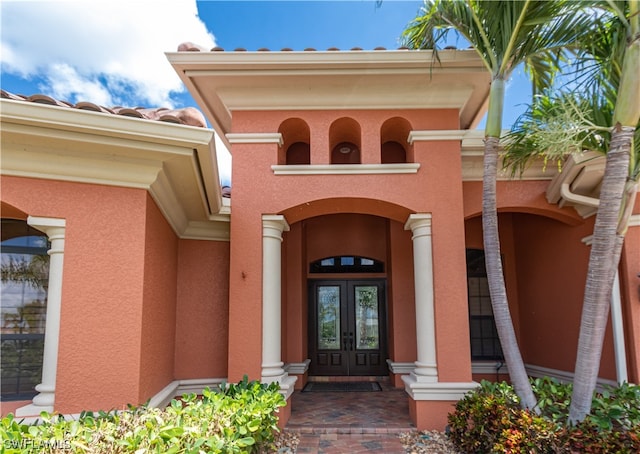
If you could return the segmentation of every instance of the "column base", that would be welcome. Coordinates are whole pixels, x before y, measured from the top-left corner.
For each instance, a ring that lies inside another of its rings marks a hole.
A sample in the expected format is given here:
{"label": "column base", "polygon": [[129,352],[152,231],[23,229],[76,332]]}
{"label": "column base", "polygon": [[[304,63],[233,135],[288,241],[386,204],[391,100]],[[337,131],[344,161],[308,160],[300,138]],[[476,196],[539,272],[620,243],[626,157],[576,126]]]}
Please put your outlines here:
{"label": "column base", "polygon": [[475,382],[431,382],[418,380],[416,375],[412,373],[411,375],[401,377],[405,384],[405,390],[413,400],[420,401],[458,401],[468,392],[480,385]]}
{"label": "column base", "polygon": [[261,378],[262,383],[271,384],[269,383],[277,382],[280,386],[280,392],[286,400],[293,394],[297,377],[289,376],[286,372],[278,376],[270,376]]}
{"label": "column base", "polygon": [[310,363],[310,359],[306,359],[302,362],[298,363],[289,363],[284,366],[284,370],[291,376],[296,376],[297,380],[295,384],[295,390],[302,390],[306,384],[308,380],[308,368]]}

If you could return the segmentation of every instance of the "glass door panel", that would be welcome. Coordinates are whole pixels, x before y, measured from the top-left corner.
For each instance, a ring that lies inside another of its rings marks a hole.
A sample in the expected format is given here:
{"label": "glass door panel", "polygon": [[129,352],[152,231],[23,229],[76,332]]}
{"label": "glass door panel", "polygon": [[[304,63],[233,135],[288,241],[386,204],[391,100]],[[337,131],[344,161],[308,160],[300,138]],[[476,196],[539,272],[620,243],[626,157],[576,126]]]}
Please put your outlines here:
{"label": "glass door panel", "polygon": [[340,350],[340,326],[341,321],[340,312],[340,286],[318,286],[317,291],[317,312],[316,316],[317,320],[318,345],[318,349],[323,350],[333,349]]}
{"label": "glass door panel", "polygon": [[379,329],[378,286],[355,286],[355,308],[356,344],[356,349],[363,350],[375,350],[379,349],[380,343]]}

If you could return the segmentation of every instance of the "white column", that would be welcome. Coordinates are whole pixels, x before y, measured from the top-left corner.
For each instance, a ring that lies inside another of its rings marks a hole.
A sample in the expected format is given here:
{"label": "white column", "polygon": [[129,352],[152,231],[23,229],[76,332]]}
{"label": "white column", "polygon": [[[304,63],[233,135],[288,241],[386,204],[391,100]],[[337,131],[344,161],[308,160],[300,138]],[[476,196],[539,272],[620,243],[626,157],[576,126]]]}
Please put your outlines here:
{"label": "white column", "polygon": [[438,381],[436,355],[433,274],[433,265],[431,231],[431,214],[411,214],[405,225],[405,230],[411,230],[413,243],[416,326],[417,348],[417,359],[414,370],[411,376],[418,382],[434,383]]}
{"label": "white column", "polygon": [[626,350],[624,336],[624,330],[620,286],[619,273],[616,271],[614,283],[612,290],[611,311],[612,326],[617,379],[618,385],[628,381],[628,374],[626,358]]}
{"label": "white column", "polygon": [[282,233],[290,229],[283,215],[262,215],[263,235],[263,270],[262,275],[263,287],[262,316],[262,382],[269,383],[278,381],[287,398],[292,391],[297,377],[289,377],[287,372],[283,369],[284,364],[281,359],[281,253]]}
{"label": "white column", "polygon": [[61,307],[63,263],[64,253],[65,227],[65,219],[59,219],[35,217],[29,216],[27,222],[31,226],[47,234],[52,247],[48,251],[50,258],[45,329],[42,382],[34,388],[40,393],[33,398],[33,404],[16,409],[16,416],[24,416],[37,415],[42,411],[53,412],[54,408],[59,340]]}

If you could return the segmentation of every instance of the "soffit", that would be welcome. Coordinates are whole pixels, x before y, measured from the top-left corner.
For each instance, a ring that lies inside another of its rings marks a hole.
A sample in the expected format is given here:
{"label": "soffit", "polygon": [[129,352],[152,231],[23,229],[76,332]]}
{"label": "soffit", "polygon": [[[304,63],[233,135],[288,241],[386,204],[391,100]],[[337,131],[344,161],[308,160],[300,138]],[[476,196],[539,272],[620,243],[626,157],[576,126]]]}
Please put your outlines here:
{"label": "soffit", "polygon": [[195,127],[49,105],[6,99],[1,99],[0,106],[2,159],[0,171],[3,175],[9,175],[147,189],[178,236],[187,238],[228,239],[228,223],[218,214],[223,207],[212,131],[201,127]]}
{"label": "soffit", "polygon": [[392,109],[454,108],[460,110],[460,128],[467,129],[474,126],[484,113],[489,92],[490,76],[473,50],[447,50],[439,52],[440,62],[432,63],[433,53],[429,51],[395,50],[376,50],[372,51],[319,51],[249,52],[189,51],[166,53],[167,57],[222,139],[230,132],[233,112],[239,110],[269,110]]}

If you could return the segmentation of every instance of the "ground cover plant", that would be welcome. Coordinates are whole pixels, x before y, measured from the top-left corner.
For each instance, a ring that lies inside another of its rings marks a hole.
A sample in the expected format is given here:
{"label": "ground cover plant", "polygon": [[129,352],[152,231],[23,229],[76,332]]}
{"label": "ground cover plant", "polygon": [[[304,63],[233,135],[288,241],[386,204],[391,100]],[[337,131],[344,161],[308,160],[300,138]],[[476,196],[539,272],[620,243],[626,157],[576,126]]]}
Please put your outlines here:
{"label": "ground cover plant", "polygon": [[276,382],[269,385],[245,379],[236,384],[223,384],[219,390],[204,389],[202,396],[191,394],[173,400],[167,408],[131,407],[127,410],[95,413],[85,412],[76,420],[68,421],[61,417],[44,413],[39,424],[29,425],[20,423],[11,414],[3,418],[0,425],[1,451],[8,454],[13,453],[33,452],[130,453],[142,454],[151,453],[250,453],[267,452],[277,430],[278,408],[286,404]]}
{"label": "ground cover plant", "polygon": [[561,383],[552,378],[532,379],[532,387],[537,398],[539,415],[534,411],[521,408],[519,400],[512,386],[504,382],[496,383],[483,381],[480,387],[470,392],[456,404],[455,411],[449,415],[449,437],[461,452],[504,453],[556,453],[560,454],[585,453],[640,453],[640,386],[625,384],[618,387],[606,387],[594,395],[591,413],[582,421],[575,425],[568,424],[568,419],[572,385]]}

